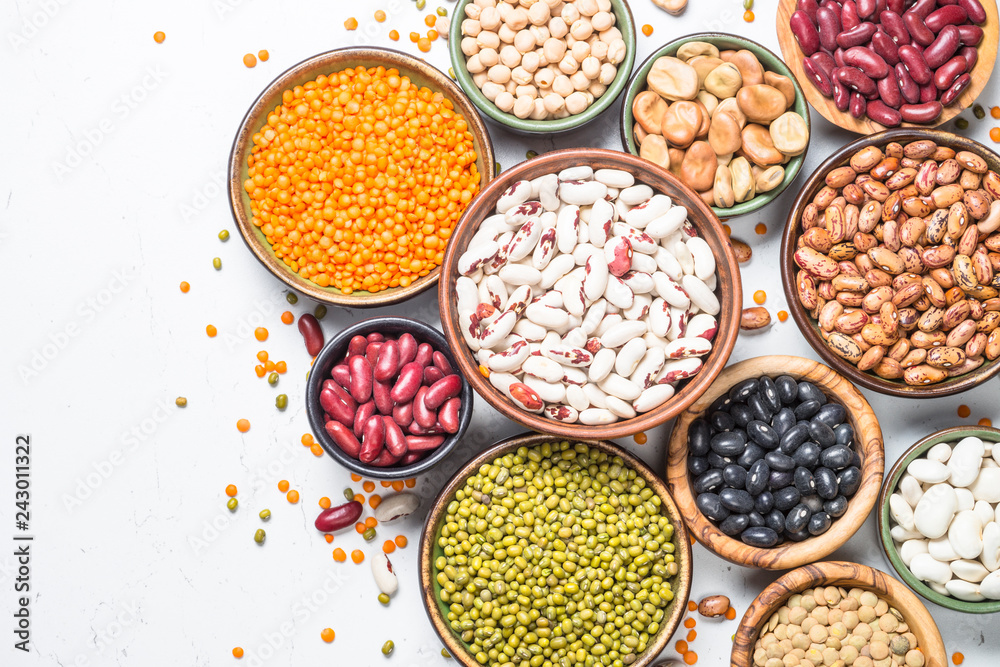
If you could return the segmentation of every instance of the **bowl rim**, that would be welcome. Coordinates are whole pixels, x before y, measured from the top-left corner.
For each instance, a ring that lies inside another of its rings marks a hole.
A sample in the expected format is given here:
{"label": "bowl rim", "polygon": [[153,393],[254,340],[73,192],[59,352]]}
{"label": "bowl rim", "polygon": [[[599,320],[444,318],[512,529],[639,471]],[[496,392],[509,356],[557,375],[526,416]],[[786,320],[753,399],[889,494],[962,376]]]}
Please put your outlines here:
{"label": "bowl rim", "polygon": [[800,189],[789,211],[782,236],[780,250],[780,265],[782,285],[788,308],[800,332],[816,353],[828,364],[860,386],[886,395],[903,398],[935,398],[961,393],[981,384],[1000,373],[1000,359],[989,361],[971,372],[928,386],[911,386],[899,381],[888,381],[870,373],[860,371],[836,355],[823,341],[818,332],[818,324],[811,320],[798,298],[794,283],[798,269],[792,257],[799,235],[799,220],[802,211],[819,189],[829,171],[846,163],[853,154],[867,146],[883,147],[894,140],[904,144],[918,140],[931,140],[941,145],[949,146],[960,145],[962,149],[973,150],[1000,165],[1000,155],[977,141],[942,130],[907,127],[887,130],[871,135],[859,137],[835,150],[809,177]]}
{"label": "bowl rim", "polygon": [[805,160],[813,134],[812,129],[810,109],[801,86],[782,58],[763,45],[740,35],[718,32],[702,32],[683,36],[666,43],[651,54],[635,69],[625,89],[619,116],[620,137],[624,151],[639,156],[629,120],[635,121],[631,109],[631,102],[638,93],[640,84],[645,85],[646,77],[656,59],[665,55],[673,56],[682,45],[695,41],[706,41],[718,47],[720,42],[735,44],[752,52],[759,58],[762,54],[771,61],[769,71],[782,75],[791,80],[797,97],[791,108],[804,119],[808,132],[807,144],[804,150],[785,165],[785,174],[780,184],[771,191],[757,195],[748,201],[735,204],[731,207],[711,207],[720,218],[726,219],[755,212],[773,201],[785,191],[797,177]]}
{"label": "bowl rim", "polygon": [[[867,400],[847,379],[828,366],[806,358],[781,355],[767,355],[747,359],[727,367],[714,382],[713,386],[675,420],[668,439],[666,479],[672,493],[681,508],[690,533],[707,549],[721,558],[742,566],[776,570],[794,568],[824,558],[844,544],[861,528],[875,505],[884,470],[884,442],[878,419]],[[687,430],[693,420],[702,415],[714,400],[726,393],[738,382],[763,375],[776,376],[789,375],[799,381],[810,381],[842,405],[848,413],[855,431],[855,446],[858,453],[864,455],[861,466],[862,482],[856,494],[850,499],[847,512],[835,521],[827,532],[797,543],[786,541],[772,548],[753,547],[725,534],[697,508],[687,467]]]}
{"label": "bowl rim", "polygon": [[942,442],[956,442],[965,437],[973,436],[996,443],[1000,443],[1000,429],[975,425],[961,425],[940,430],[923,437],[905,451],[897,460],[885,478],[878,497],[877,525],[883,554],[897,573],[908,586],[922,597],[938,605],[955,611],[969,613],[993,613],[1000,612],[1000,600],[975,602],[969,602],[940,594],[915,577],[902,560],[890,532],[890,518],[888,498],[897,488],[900,479],[909,463],[925,454],[933,446]]}
{"label": "bowl rim", "polygon": [[948,661],[942,636],[931,614],[916,596],[896,579],[877,569],[858,563],[843,561],[822,561],[802,566],[788,572],[769,585],[755,597],[742,618],[734,636],[731,658],[731,667],[749,667],[753,664],[751,652],[761,625],[765,623],[778,606],[794,594],[820,584],[841,586],[845,583],[874,592],[881,596],[888,595],[904,603],[895,605],[903,613],[909,625],[919,627],[923,635],[930,635],[919,646],[927,657],[927,667],[947,667]]}
{"label": "bowl rim", "polygon": [[[261,265],[288,287],[324,304],[346,307],[380,307],[400,303],[436,285],[440,275],[440,266],[405,287],[390,288],[374,293],[357,291],[347,296],[334,287],[321,287],[301,278],[276,257],[270,245],[258,238],[259,230],[252,222],[253,216],[243,202],[242,171],[253,142],[252,137],[259,127],[251,125],[252,120],[265,115],[273,107],[266,102],[290,87],[290,83],[308,75],[314,78],[329,68],[353,59],[384,60],[385,68],[406,68],[433,82],[433,89],[451,101],[455,111],[465,117],[477,154],[484,164],[480,174],[480,192],[496,176],[495,155],[489,130],[461,88],[446,75],[429,63],[398,50],[381,47],[367,46],[338,48],[316,54],[295,63],[273,78],[252,101],[237,127],[227,161],[227,196],[231,215],[246,246]],[[410,77],[410,72],[400,73]]]}
{"label": "bowl rim", "polygon": [[[464,340],[452,311],[454,300],[448,287],[451,275],[457,275],[458,243],[448,243],[442,267],[444,278],[438,297],[442,329],[456,353],[459,369],[480,396],[503,415],[533,430],[571,439],[611,439],[629,436],[655,427],[674,417],[697,399],[723,369],[733,350],[739,331],[738,314],[742,307],[742,286],[739,266],[731,243],[714,213],[691,189],[661,167],[631,154],[606,149],[570,148],[545,153],[506,170],[479,194],[476,204],[466,209],[451,238],[463,234],[470,223],[471,216],[485,202],[494,202],[503,189],[536,166],[558,163],[567,156],[572,164],[590,164],[601,159],[638,171],[651,171],[672,184],[690,200],[685,206],[697,208],[719,241],[725,257],[716,257],[717,265],[725,263],[733,277],[729,284],[733,293],[720,312],[728,314],[728,320],[719,319],[719,331],[713,341],[713,348],[703,369],[684,386],[696,388],[681,400],[676,400],[680,392],[659,407],[630,419],[599,426],[561,423],[517,408],[479,373],[478,363],[471,362],[473,355]],[[552,167],[549,173],[557,173],[563,167]],[[699,228],[700,235],[705,239],[705,232]]]}
{"label": "bowl rim", "polygon": [[319,392],[323,382],[327,379],[325,369],[343,354],[351,338],[375,332],[390,332],[394,328],[404,328],[420,342],[430,342],[436,351],[442,352],[454,368],[455,362],[454,356],[441,332],[426,323],[408,317],[392,316],[374,316],[357,322],[339,332],[327,341],[314,361],[307,380],[305,401],[308,421],[315,438],[327,454],[343,467],[355,473],[376,479],[393,480],[405,479],[429,470],[447,457],[464,435],[471,421],[473,409],[473,392],[468,382],[462,376],[462,406],[459,413],[459,428],[457,432],[448,436],[442,444],[429,455],[407,466],[376,467],[347,456],[332,440],[326,432],[318,401]]}
{"label": "bowl rim", "polygon": [[487,98],[473,81],[465,66],[467,59],[461,49],[462,34],[461,29],[462,20],[453,20],[457,17],[464,17],[464,7],[474,0],[459,0],[451,10],[453,19],[449,24],[448,47],[452,70],[460,87],[479,111],[493,121],[515,132],[527,134],[545,134],[562,133],[579,128],[593,121],[612,105],[626,87],[635,59],[637,40],[635,23],[629,4],[626,0],[611,0],[613,11],[616,17],[616,24],[626,45],[626,59],[619,63],[616,76],[603,95],[581,113],[559,119],[543,120],[519,119],[511,113],[502,112]]}
{"label": "bowl rim", "polygon": [[471,655],[465,660],[468,650],[463,642],[441,623],[431,610],[438,608],[435,584],[431,577],[436,526],[444,516],[446,501],[450,499],[466,477],[491,459],[522,447],[530,447],[549,442],[565,440],[575,443],[582,443],[619,457],[634,469],[658,495],[674,529],[673,541],[677,544],[679,552],[675,596],[670,604],[674,606],[670,616],[666,617],[644,653],[633,663],[634,667],[645,667],[658,658],[660,653],[665,650],[674,632],[687,612],[687,602],[691,592],[693,565],[691,543],[679,510],[665,484],[646,463],[614,442],[594,439],[562,438],[543,433],[522,433],[499,441],[488,447],[458,469],[438,492],[424,521],[421,532],[418,557],[418,573],[421,589],[421,600],[433,628],[454,658],[468,667],[479,667]]}

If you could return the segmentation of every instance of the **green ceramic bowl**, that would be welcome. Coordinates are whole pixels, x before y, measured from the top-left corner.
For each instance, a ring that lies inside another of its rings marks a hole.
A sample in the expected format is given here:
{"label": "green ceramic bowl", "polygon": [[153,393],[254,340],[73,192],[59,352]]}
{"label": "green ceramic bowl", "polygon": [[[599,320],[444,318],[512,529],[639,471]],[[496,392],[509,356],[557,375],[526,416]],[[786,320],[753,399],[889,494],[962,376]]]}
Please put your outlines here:
{"label": "green ceramic bowl", "polygon": [[582,113],[560,119],[548,120],[520,119],[510,113],[505,113],[486,97],[472,79],[472,75],[466,69],[466,57],[461,48],[461,24],[465,16],[465,7],[473,0],[460,0],[453,6],[448,39],[452,69],[455,77],[462,89],[481,113],[493,121],[519,134],[558,134],[577,129],[593,121],[615,101],[625,88],[634,65],[637,37],[634,21],[627,0],[611,0],[612,9],[617,19],[616,24],[627,47],[626,59],[618,65],[617,75],[603,95]]}
{"label": "green ceramic bowl", "polygon": [[980,426],[958,426],[936,432],[919,441],[907,450],[897,461],[885,478],[878,500],[879,511],[877,517],[883,552],[895,570],[909,587],[928,600],[948,609],[968,613],[991,613],[1000,612],[1000,601],[969,602],[940,594],[915,577],[901,559],[890,532],[891,522],[888,501],[889,496],[895,491],[900,479],[910,462],[925,455],[930,448],[942,442],[954,443],[966,437],[974,436],[989,442],[1000,443],[1000,429]]}
{"label": "green ceramic bowl", "polygon": [[[755,55],[766,70],[780,74],[790,79],[795,89],[796,97],[792,110],[804,118],[811,136],[812,132],[809,110],[804,94],[793,74],[778,56],[762,45],[737,35],[706,32],[686,36],[668,43],[648,57],[635,72],[626,89],[620,115],[620,130],[622,143],[625,150],[639,156],[639,148],[633,133],[635,121],[632,111],[633,102],[636,96],[646,88],[646,78],[656,59],[662,56],[674,56],[682,45],[695,41],[709,42],[721,50],[732,49],[747,49]],[[723,219],[755,212],[778,197],[797,176],[808,148],[808,143],[805,151],[794,157],[785,166],[785,174],[781,183],[773,190],[756,196],[750,200],[727,208],[713,207],[717,215]]]}

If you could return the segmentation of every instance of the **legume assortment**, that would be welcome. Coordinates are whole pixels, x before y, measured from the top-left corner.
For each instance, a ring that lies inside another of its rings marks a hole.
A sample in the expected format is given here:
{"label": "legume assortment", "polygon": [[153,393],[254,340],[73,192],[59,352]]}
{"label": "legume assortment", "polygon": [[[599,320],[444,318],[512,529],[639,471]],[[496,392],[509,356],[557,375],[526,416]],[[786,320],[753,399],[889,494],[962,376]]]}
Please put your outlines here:
{"label": "legume assortment", "polygon": [[459,261],[456,285],[459,326],[465,340],[488,375],[490,383],[522,409],[567,423],[607,424],[655,409],[673,396],[678,383],[699,373],[717,330],[716,261],[712,251],[688,220],[688,209],[636,180],[629,172],[580,166],[511,185],[496,201],[496,214],[484,220]]}
{"label": "legume assortment", "polygon": [[618,74],[618,67],[626,58],[627,48],[609,0],[475,0],[465,6],[465,18],[462,22],[461,50],[466,57],[466,68],[484,95],[502,111],[521,119],[542,120],[563,118],[582,113],[602,95]]}
{"label": "legume assortment", "polygon": [[909,667],[924,667],[925,658],[902,613],[872,592],[858,588],[847,589],[833,586],[820,586],[794,594],[772,615],[754,646],[753,663],[757,667],[784,667],[789,664],[816,666],[843,664],[855,667],[873,667],[877,665],[905,665]]}
{"label": "legume assortment", "polygon": [[940,594],[971,602],[1000,599],[1000,445],[975,437],[967,437],[955,442],[941,442],[929,449],[925,455],[911,461],[889,500],[890,515],[892,522],[891,535],[902,561],[916,577]]}
{"label": "legume assortment", "polygon": [[887,380],[902,380],[909,385],[929,385],[967,373],[1000,356],[1000,198],[1000,175],[989,169],[984,157],[969,151],[956,151],[926,139],[902,145],[893,141],[883,148],[868,146],[852,156],[849,164],[827,173],[825,184],[803,211],[794,262],[800,269],[795,278],[799,302],[819,324],[819,332],[832,351],[851,364]]}
{"label": "legume assortment", "polygon": [[284,92],[282,103],[268,116],[266,124],[254,136],[244,188],[251,198],[252,223],[261,229],[275,253],[294,273],[322,287],[334,286],[346,294],[359,290],[374,292],[408,284],[439,266],[452,228],[481,184],[472,135],[465,120],[441,93],[418,87],[395,69],[358,67],[324,76]]}
{"label": "legume assortment", "polygon": [[618,458],[584,444],[563,441],[521,448],[485,464],[457,490],[436,536],[438,553],[431,573],[440,587],[438,598],[448,607],[447,620],[480,664],[500,664],[516,657],[524,664],[560,664],[571,659],[577,664],[632,664],[657,632],[674,595],[672,578],[679,572],[674,558],[673,527],[661,511],[660,499],[638,473]]}
{"label": "legume assortment", "polygon": [[861,485],[860,457],[852,447],[854,433],[842,404],[830,402],[820,388],[808,381],[797,382],[788,375],[772,379],[768,376],[742,381],[714,402],[706,412],[707,417],[694,420],[688,429],[688,466],[698,509],[724,533],[757,548],[773,548],[785,539],[798,542],[826,532],[835,520],[847,512],[848,502]]}

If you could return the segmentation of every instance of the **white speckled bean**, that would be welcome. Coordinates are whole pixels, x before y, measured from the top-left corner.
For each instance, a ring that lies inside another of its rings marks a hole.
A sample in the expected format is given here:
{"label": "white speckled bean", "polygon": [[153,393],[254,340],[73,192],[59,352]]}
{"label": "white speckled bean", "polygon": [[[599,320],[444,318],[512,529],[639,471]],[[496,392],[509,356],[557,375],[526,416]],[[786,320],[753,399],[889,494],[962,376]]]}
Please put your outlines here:
{"label": "white speckled bean", "polygon": [[692,303],[704,312],[713,316],[718,314],[721,309],[718,299],[702,280],[693,275],[685,275],[682,279],[681,286],[690,298]]}
{"label": "white speckled bean", "polygon": [[609,303],[621,309],[625,309],[631,306],[634,301],[634,294],[621,278],[611,275],[605,290],[604,297]]}
{"label": "white speckled bean", "polygon": [[583,283],[583,288],[586,298],[591,301],[595,301],[602,298],[607,288],[609,275],[607,262],[602,253],[594,253],[586,260],[585,269],[585,277]]}
{"label": "white speckled bean", "polygon": [[558,190],[558,196],[563,203],[572,205],[583,206],[590,206],[607,195],[607,186],[596,181],[566,180],[561,180]]}
{"label": "white speckled bean", "polygon": [[539,218],[528,218],[521,226],[514,236],[509,244],[507,253],[509,262],[517,262],[533,253],[537,245],[542,228],[542,224]]}
{"label": "white speckled bean", "polygon": [[656,262],[659,269],[673,280],[677,281],[681,279],[683,275],[683,271],[679,263],[672,253],[667,249],[661,246],[653,255],[653,258]]}
{"label": "white speckled bean", "polygon": [[611,312],[612,305],[608,303],[607,312],[596,329],[595,329],[592,335],[599,338],[602,336],[615,325],[623,321],[624,319],[621,315],[616,312]]}
{"label": "white speckled bean", "polygon": [[594,176],[594,170],[588,166],[577,166],[564,169],[558,173],[558,181],[581,180],[591,180]]}
{"label": "white speckled bean", "polygon": [[494,241],[486,241],[469,247],[458,259],[457,266],[459,273],[464,276],[470,275],[496,257],[500,247],[498,243]]}
{"label": "white speckled bean", "polygon": [[547,329],[531,322],[529,319],[523,317],[518,320],[513,329],[513,333],[521,336],[526,340],[532,342],[541,341],[547,333]]}
{"label": "white speckled bean", "polygon": [[593,407],[600,408],[606,408],[606,402],[607,394],[599,388],[597,384],[593,382],[589,382],[582,387],[588,399]]}
{"label": "white speckled bean", "polygon": [[631,173],[622,170],[612,169],[599,169],[594,172],[594,179],[610,188],[616,188],[621,189],[633,186],[635,180]]}
{"label": "white speckled bean", "polygon": [[529,200],[532,193],[532,187],[530,182],[522,180],[514,183],[501,194],[496,203],[496,209],[498,213],[506,213],[506,211]]}
{"label": "white speckled bean", "polygon": [[635,206],[648,200],[654,195],[654,191],[650,186],[643,184],[637,184],[630,187],[625,188],[620,191],[618,199],[628,206]]}
{"label": "white speckled bean", "polygon": [[619,419],[614,413],[607,409],[597,408],[589,408],[579,413],[579,422],[586,425],[603,425],[613,423]]}
{"label": "white speckled bean", "polygon": [[655,384],[655,379],[665,362],[665,356],[664,349],[658,346],[650,347],[645,342],[645,338],[635,340],[642,340],[647,348],[643,356],[636,365],[629,377],[631,381],[644,390]]}
{"label": "white speckled bean", "polygon": [[667,359],[674,359],[704,356],[710,352],[712,348],[712,342],[702,338],[681,337],[669,342],[664,351]]}
{"label": "white speckled bean", "polygon": [[671,325],[670,308],[669,304],[662,297],[657,297],[651,302],[648,321],[648,327],[650,332],[661,338],[666,338]]}
{"label": "white speckled bean", "polygon": [[[631,376],[636,367],[646,352],[646,344],[641,337],[637,337],[631,339],[621,347],[618,351],[615,363],[615,372],[619,375],[626,377]],[[645,334],[645,325],[641,331]]]}
{"label": "white speckled bean", "polygon": [[538,241],[532,253],[532,266],[539,270],[544,270],[557,253],[556,242],[556,232],[557,214],[548,210],[539,217],[539,225],[540,227]]}
{"label": "white speckled bean", "polygon": [[565,402],[565,385],[558,381],[554,382],[548,382],[527,373],[522,378],[523,383],[535,391],[544,402],[549,403],[561,403]]}
{"label": "white speckled bean", "polygon": [[581,328],[588,337],[593,334],[601,323],[607,311],[607,301],[600,297],[589,306],[586,313]]}
{"label": "white speckled bean", "polygon": [[704,313],[700,313],[691,317],[688,322],[685,334],[688,337],[699,337],[708,340],[713,340],[718,330],[718,321],[714,316]]}
{"label": "white speckled bean", "polygon": [[599,384],[600,389],[610,396],[615,396],[625,400],[632,401],[639,397],[642,391],[640,387],[626,378],[616,373],[612,372],[603,380]]}
{"label": "white speckled bean", "polygon": [[650,307],[652,303],[652,298],[649,294],[641,293],[635,293],[632,305],[622,310],[622,314],[626,319],[646,321]]}
{"label": "white speckled bean", "polygon": [[633,407],[637,412],[642,413],[655,409],[671,398],[675,392],[674,388],[668,384],[657,384],[643,390],[639,397],[633,401]]}
{"label": "white speckled bean", "polygon": [[686,244],[693,257],[694,263],[694,275],[700,279],[705,281],[716,275],[716,262],[713,254],[711,248],[705,240],[700,237],[694,237],[688,240]]}
{"label": "white speckled bean", "polygon": [[558,255],[551,260],[541,273],[541,279],[538,285],[541,289],[549,289],[561,278],[571,271],[576,265],[572,255]]}
{"label": "white speckled bean", "polygon": [[590,402],[582,386],[571,385],[566,388],[566,395],[567,403],[579,412],[580,412],[590,407]]}
{"label": "white speckled bean", "polygon": [[669,304],[676,308],[687,309],[691,303],[691,299],[685,290],[664,272],[657,272],[652,275],[652,279],[654,284],[654,292]]}
{"label": "white speckled bean", "polygon": [[575,205],[568,205],[561,208],[557,213],[556,234],[557,247],[560,253],[572,253],[579,241],[580,211],[579,207]]}
{"label": "white speckled bean", "polygon": [[697,374],[701,369],[703,365],[703,361],[698,358],[685,358],[687,359],[666,360],[656,379],[657,383],[675,383],[693,376]]}
{"label": "white speckled bean", "polygon": [[602,248],[611,235],[611,229],[614,217],[614,205],[603,199],[595,201],[589,212],[588,225],[589,242],[597,248]]}
{"label": "white speckled bean", "polygon": [[517,315],[510,311],[505,311],[493,322],[483,329],[479,337],[480,343],[482,347],[489,349],[493,348],[509,335],[512,331],[517,319]]}
{"label": "white speckled bean", "polygon": [[628,320],[621,320],[608,329],[607,332],[601,335],[601,344],[606,348],[618,348],[633,339],[642,336],[647,330],[647,324],[644,322]]}
{"label": "white speckled bean", "polygon": [[646,226],[644,231],[651,237],[658,240],[667,238],[679,230],[687,219],[688,212],[684,207],[680,206],[672,207],[663,214],[653,220]]}
{"label": "white speckled bean", "polygon": [[527,265],[521,264],[507,264],[500,269],[498,273],[499,277],[509,285],[514,285],[519,286],[526,285],[531,286],[539,284],[542,279],[542,274],[539,270]]}
{"label": "white speckled bean", "polygon": [[532,181],[533,188],[533,192],[532,196],[537,198],[545,211],[556,211],[561,203],[557,195],[558,187],[558,177],[554,174],[547,174]]}
{"label": "white speckled bean", "polygon": [[527,306],[524,312],[524,316],[531,322],[550,330],[564,326],[569,322],[569,313],[561,308],[556,308],[540,303],[534,303]]}
{"label": "white speckled bean", "polygon": [[672,201],[668,196],[660,194],[655,194],[651,198],[637,206],[632,207],[625,216],[625,222],[638,229],[643,229],[652,221],[666,213],[672,207]]}
{"label": "white speckled bean", "polygon": [[631,249],[636,253],[653,254],[659,246],[653,238],[643,232],[628,224],[620,221],[612,224],[612,234],[615,236],[621,236],[628,239]]}
{"label": "white speckled bean", "polygon": [[[514,334],[503,342],[508,346],[503,350],[490,356],[485,365],[493,372],[512,372],[519,368],[529,355],[528,341],[521,336]],[[510,341],[511,337],[515,339],[513,342]]]}
{"label": "white speckled bean", "polygon": [[640,253],[634,253],[632,259],[631,270],[651,274],[658,271],[660,269],[652,255]]}

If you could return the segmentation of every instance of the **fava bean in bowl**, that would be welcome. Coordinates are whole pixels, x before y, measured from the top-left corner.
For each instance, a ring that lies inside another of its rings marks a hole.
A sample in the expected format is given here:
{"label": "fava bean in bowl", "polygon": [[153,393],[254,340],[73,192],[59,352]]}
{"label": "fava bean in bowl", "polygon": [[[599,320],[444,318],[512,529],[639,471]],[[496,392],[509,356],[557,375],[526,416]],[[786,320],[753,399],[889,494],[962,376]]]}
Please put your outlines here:
{"label": "fava bean in bowl", "polygon": [[668,169],[699,194],[722,216],[746,214],[772,200],[795,178],[810,139],[809,113],[801,90],[784,63],[763,46],[734,35],[705,33],[670,42],[647,59],[629,82],[622,110],[621,131],[625,149]]}
{"label": "fava bean in bowl", "polygon": [[[660,413],[691,378],[697,378],[720,344],[722,356],[728,354],[729,337],[717,333],[740,313],[729,302],[717,262],[717,251],[702,234],[715,234],[718,223],[696,226],[692,221],[701,212],[685,203],[685,192],[673,199],[643,182],[643,174],[598,163],[556,168],[565,162],[555,152],[537,160],[530,177],[511,179],[506,188],[478,201],[488,215],[473,229],[463,228],[457,256],[450,257],[455,293],[442,296],[446,325],[475,362],[472,382],[489,389],[488,398],[499,394],[507,413],[539,416],[546,430],[560,425],[602,428],[623,420],[637,431],[636,421]],[[618,166],[633,167],[627,159]]]}

